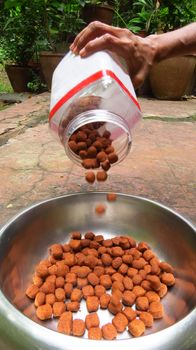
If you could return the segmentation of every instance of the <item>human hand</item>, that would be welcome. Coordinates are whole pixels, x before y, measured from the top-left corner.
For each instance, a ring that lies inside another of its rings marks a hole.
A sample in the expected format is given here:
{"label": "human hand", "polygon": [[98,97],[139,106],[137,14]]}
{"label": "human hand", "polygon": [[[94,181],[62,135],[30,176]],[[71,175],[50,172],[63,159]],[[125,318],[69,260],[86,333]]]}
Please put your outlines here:
{"label": "human hand", "polygon": [[156,41],[153,40],[153,36],[149,36],[145,38],[142,38],[134,34],[127,29],[110,26],[97,21],[91,23],[78,34],[70,48],[74,54],[78,54],[82,57],[85,57],[97,51],[104,50],[108,50],[114,52],[125,59],[132,82],[135,88],[137,88],[142,85],[151,67],[155,61],[157,47],[156,46]]}

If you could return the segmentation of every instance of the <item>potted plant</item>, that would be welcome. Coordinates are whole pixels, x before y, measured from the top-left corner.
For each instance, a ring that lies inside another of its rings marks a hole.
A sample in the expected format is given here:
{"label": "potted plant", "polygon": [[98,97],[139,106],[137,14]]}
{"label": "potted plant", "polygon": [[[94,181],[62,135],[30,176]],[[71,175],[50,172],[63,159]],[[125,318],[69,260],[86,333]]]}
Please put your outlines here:
{"label": "potted plant", "polygon": [[[180,99],[185,94],[191,94],[193,76],[196,65],[196,56],[188,56],[176,57],[164,60],[152,67],[150,74],[150,82],[152,90],[154,96],[160,99]],[[160,4],[157,15],[158,21],[157,32],[165,32],[179,28],[189,23],[196,21],[196,4],[194,0],[177,0],[174,2],[167,0],[163,0]]]}
{"label": "potted plant", "polygon": [[114,5],[115,1],[87,0],[78,0],[78,3],[81,5],[82,9],[82,17],[85,23],[88,24],[94,21],[98,21],[111,25],[113,20],[114,12],[114,8],[113,3]]}
{"label": "potted plant", "polygon": [[43,74],[48,87],[50,90],[51,86],[52,77],[54,70],[65,54],[69,49],[69,45],[73,40],[75,36],[82,28],[84,24],[83,20],[80,17],[80,7],[77,1],[72,1],[48,0],[43,1],[43,13],[42,11],[43,24],[45,32],[45,37],[47,41],[48,45],[48,49],[40,52],[40,63]]}
{"label": "potted plant", "polygon": [[14,91],[18,92],[29,91],[28,83],[35,79],[35,75],[39,76],[39,68],[36,61],[36,46],[37,32],[36,28],[38,28],[40,19],[37,9],[37,1],[33,2],[29,5],[29,1],[10,1],[6,0],[0,9],[1,29],[0,45],[4,53],[5,69],[6,71]]}

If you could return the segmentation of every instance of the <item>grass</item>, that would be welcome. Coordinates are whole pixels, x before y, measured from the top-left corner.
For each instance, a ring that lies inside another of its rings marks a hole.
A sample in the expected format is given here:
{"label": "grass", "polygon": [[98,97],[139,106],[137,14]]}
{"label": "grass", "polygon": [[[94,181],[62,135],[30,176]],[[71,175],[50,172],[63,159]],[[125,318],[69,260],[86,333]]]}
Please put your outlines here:
{"label": "grass", "polygon": [[0,93],[12,93],[13,91],[13,90],[10,83],[4,68],[3,65],[0,65]]}

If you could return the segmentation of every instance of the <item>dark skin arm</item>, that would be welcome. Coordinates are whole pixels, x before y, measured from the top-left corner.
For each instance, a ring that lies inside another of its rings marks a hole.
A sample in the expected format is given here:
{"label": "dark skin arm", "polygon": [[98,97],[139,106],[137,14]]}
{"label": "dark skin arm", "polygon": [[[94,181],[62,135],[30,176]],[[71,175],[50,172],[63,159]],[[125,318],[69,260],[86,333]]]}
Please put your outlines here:
{"label": "dark skin arm", "polygon": [[193,23],[178,30],[158,35],[152,35],[142,38],[134,34],[127,29],[110,26],[100,22],[93,22],[78,34],[70,48],[75,54],[79,54],[81,57],[85,57],[97,51],[106,49],[114,52],[125,59],[134,87],[137,88],[142,84],[152,65],[164,59],[180,55],[186,55],[196,53],[196,23]]}

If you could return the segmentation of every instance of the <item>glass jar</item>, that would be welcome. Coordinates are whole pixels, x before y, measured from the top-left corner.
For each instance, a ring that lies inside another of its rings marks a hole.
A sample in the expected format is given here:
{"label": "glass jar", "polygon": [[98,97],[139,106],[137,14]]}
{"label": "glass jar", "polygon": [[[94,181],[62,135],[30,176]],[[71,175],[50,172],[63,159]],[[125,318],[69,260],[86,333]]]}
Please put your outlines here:
{"label": "glass jar", "polygon": [[77,130],[89,125],[93,126],[98,131],[99,136],[103,136],[105,131],[109,131],[110,137],[112,144],[118,156],[118,162],[122,161],[126,156],[130,150],[132,141],[131,130],[141,117],[141,112],[139,104],[136,97],[135,92],[124,61],[114,54],[107,51],[100,51],[86,58],[82,58],[70,52],[66,55],[57,67],[53,75],[52,83],[49,122],[50,127],[62,143],[69,158],[78,164],[81,164],[81,157],[69,147],[69,139]]}

